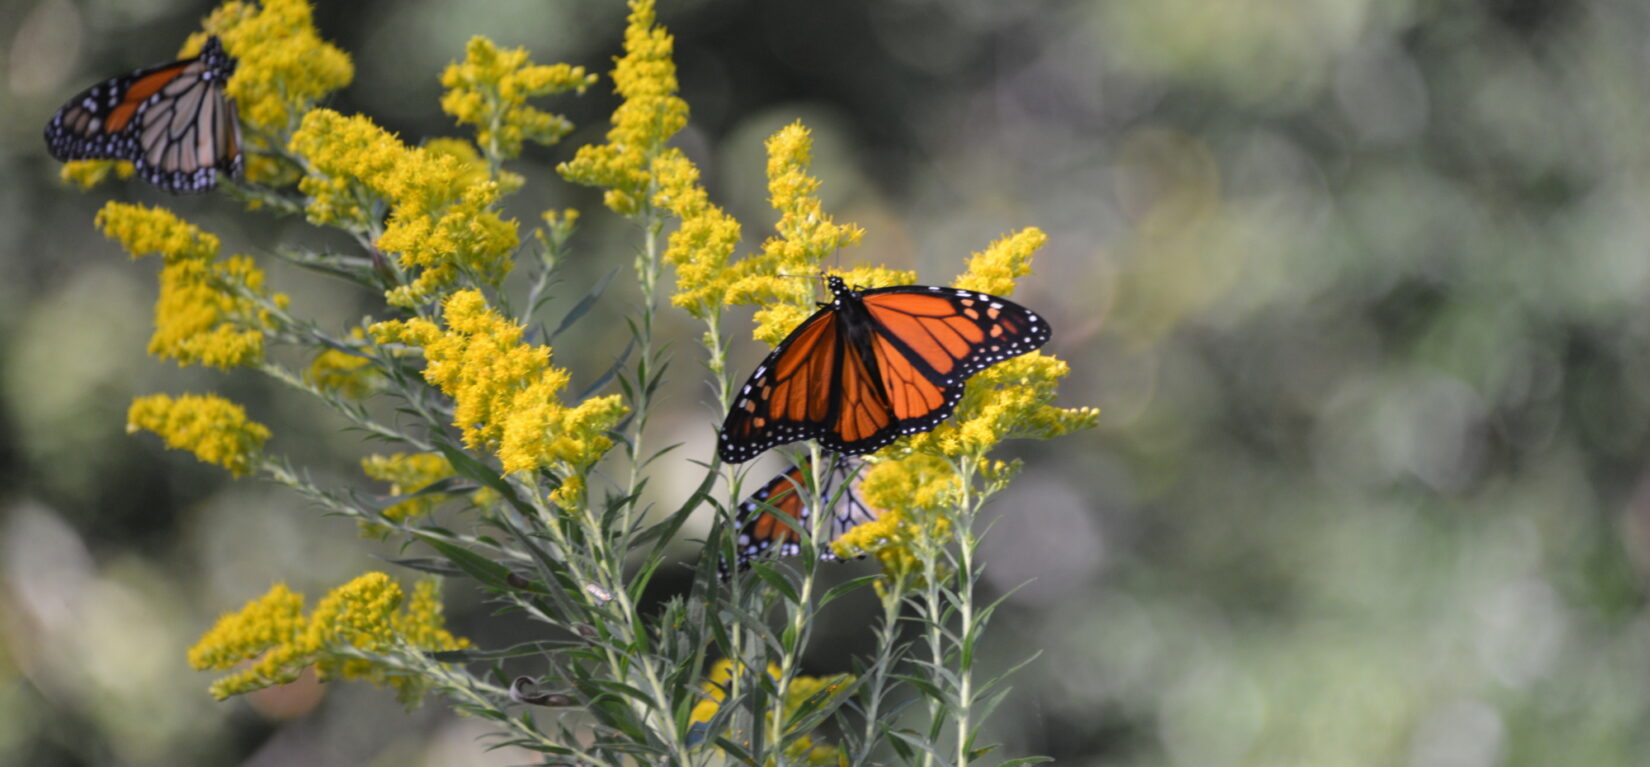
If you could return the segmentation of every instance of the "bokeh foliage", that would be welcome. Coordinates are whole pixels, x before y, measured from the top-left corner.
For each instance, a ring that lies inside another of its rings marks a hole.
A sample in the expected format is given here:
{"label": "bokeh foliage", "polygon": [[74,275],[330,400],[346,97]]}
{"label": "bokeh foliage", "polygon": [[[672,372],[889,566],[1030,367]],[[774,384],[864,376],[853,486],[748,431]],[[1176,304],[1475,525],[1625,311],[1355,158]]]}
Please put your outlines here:
{"label": "bokeh foliage", "polygon": [[[814,130],[827,207],[867,226],[866,259],[932,272],[999,233],[1035,223],[1052,239],[1016,296],[1050,316],[1072,403],[1102,403],[1102,434],[1032,447],[1039,467],[993,505],[1001,519],[986,539],[987,586],[1002,592],[1036,577],[1008,602],[988,651],[1009,659],[1043,646],[1005,711],[1011,750],[1088,764],[1611,765],[1645,761],[1650,629],[1642,588],[1650,568],[1650,495],[1643,492],[1650,434],[1650,262],[1645,225],[1650,96],[1642,64],[1650,10],[1630,0],[1575,4],[1374,2],[1234,4],[1217,0],[778,4],[705,0],[662,9],[677,36],[683,94],[695,111],[682,145],[696,157],[729,157],[707,181],[742,220],[763,208],[760,139],[801,112]],[[203,764],[238,760],[261,749],[338,749],[350,761],[427,759],[471,752],[465,725],[436,719],[418,742],[362,743],[349,734],[402,714],[341,690],[232,712],[209,704],[177,651],[212,618],[194,605],[233,605],[285,574],[314,568],[314,592],[367,568],[336,549],[347,536],[256,487],[235,487],[119,432],[131,391],[184,390],[200,379],[141,357],[151,283],[84,224],[102,201],[61,188],[37,131],[66,96],[99,76],[165,59],[206,8],[158,2],[137,5],[24,2],[1,40],[5,54],[0,254],[0,762],[149,764],[193,752]],[[429,3],[326,4],[317,24],[363,63],[335,109],[371,111],[412,136],[454,133],[431,114],[441,86],[433,77],[473,32],[602,71],[622,11],[570,2]],[[288,427],[274,438],[350,469],[363,446],[313,414],[283,411],[258,383],[230,378],[237,400]],[[295,304],[348,321],[360,313],[324,282],[280,275]],[[214,220],[209,203],[187,201],[179,210],[237,247],[279,234]],[[671,398],[681,439],[709,445],[706,409],[686,391]],[[820,641],[859,642],[865,614],[842,607]],[[622,342],[618,332],[563,342],[567,360]],[[572,120],[597,132],[611,103],[593,97]],[[526,152],[539,182],[567,155]],[[678,315],[663,333],[694,339],[699,327]],[[842,670],[828,649],[809,658],[821,673]],[[593,199],[523,200],[525,212]],[[588,285],[609,267],[582,264]],[[120,194],[156,201],[135,183]]]}

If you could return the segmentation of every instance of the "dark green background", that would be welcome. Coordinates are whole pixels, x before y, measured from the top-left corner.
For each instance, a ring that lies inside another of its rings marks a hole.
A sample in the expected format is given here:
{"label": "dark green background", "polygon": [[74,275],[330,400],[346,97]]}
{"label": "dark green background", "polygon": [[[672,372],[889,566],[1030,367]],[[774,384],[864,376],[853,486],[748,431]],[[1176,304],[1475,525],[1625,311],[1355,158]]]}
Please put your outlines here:
{"label": "dark green background", "polygon": [[[1047,315],[1056,331],[1048,350],[1072,363],[1061,404],[1102,407],[1098,431],[1002,451],[1026,459],[1025,475],[994,503],[984,590],[994,596],[1031,579],[995,617],[988,669],[1041,650],[991,727],[1011,755],[1048,753],[1071,765],[1638,765],[1650,758],[1650,621],[1642,591],[1650,561],[1650,310],[1650,6],[1631,0],[1574,3],[1190,0],[778,2],[664,2],[693,123],[680,139],[755,247],[770,232],[760,140],[799,116],[813,131],[827,209],[868,229],[864,245],[840,258],[920,270],[923,282],[949,282],[969,253],[1017,227],[1041,226],[1051,238],[1015,297]],[[209,4],[13,0],[0,9],[0,178],[0,764],[508,764],[523,755],[478,752],[479,726],[430,705],[406,716],[385,692],[350,683],[216,705],[182,652],[214,619],[282,579],[314,598],[392,552],[269,485],[239,482],[121,428],[132,395],[215,389],[242,401],[277,433],[272,445],[329,481],[355,482],[365,445],[319,406],[243,372],[224,377],[144,357],[156,264],[129,262],[90,225],[104,199],[161,202],[224,238],[227,251],[266,254],[275,243],[339,244],[298,221],[240,212],[224,197],[170,199],[135,181],[81,193],[61,186],[39,131],[62,101],[99,78],[169,59]],[[438,73],[473,33],[605,73],[590,95],[554,102],[581,127],[562,147],[531,149],[514,168],[530,178],[508,211],[525,222],[547,207],[579,206],[587,214],[553,318],[613,266],[628,271],[636,236],[550,169],[605,131],[624,10],[618,3],[427,0],[322,4],[319,29],[357,58],[357,80],[328,105],[368,114],[407,139],[462,134],[438,109]],[[698,323],[667,309],[675,375],[649,440],[687,443],[655,478],[657,502],[685,495],[718,421],[699,377]],[[625,280],[556,352],[580,387],[605,367],[636,294]],[[262,258],[275,287],[336,328],[381,310],[369,296]],[[829,611],[808,671],[834,673],[867,641],[862,604]],[[490,643],[526,628],[495,623],[464,588],[449,589],[455,629]],[[742,368],[761,353],[735,314]]]}

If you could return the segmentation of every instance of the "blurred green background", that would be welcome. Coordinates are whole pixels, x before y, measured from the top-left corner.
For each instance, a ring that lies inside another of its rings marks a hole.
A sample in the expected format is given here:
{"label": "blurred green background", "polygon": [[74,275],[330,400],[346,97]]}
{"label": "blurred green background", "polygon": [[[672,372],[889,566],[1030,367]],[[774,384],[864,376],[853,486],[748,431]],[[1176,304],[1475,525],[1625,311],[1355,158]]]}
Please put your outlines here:
{"label": "blurred green background", "polygon": [[[1004,450],[1027,461],[1025,475],[994,504],[984,588],[994,596],[1022,584],[992,624],[990,669],[1041,650],[993,725],[1011,755],[1048,754],[1073,765],[1639,765],[1650,763],[1650,474],[1650,6],[1640,0],[1427,2],[1368,0],[855,0],[829,3],[693,0],[663,3],[693,124],[679,139],[755,246],[769,231],[760,140],[798,116],[813,130],[827,209],[867,227],[865,244],[842,258],[920,270],[924,282],[944,283],[996,235],[1035,224],[1052,238],[1015,297],[1047,315],[1056,331],[1049,349],[1073,364],[1061,404],[1101,406],[1099,431]],[[227,252],[265,253],[277,242],[336,243],[300,222],[241,212],[225,197],[166,198],[137,181],[80,193],[61,186],[39,131],[62,101],[102,77],[169,59],[211,4],[173,0],[5,0],[0,15],[0,499],[0,764],[455,765],[525,763],[523,754],[479,752],[484,727],[429,705],[405,715],[386,692],[358,685],[303,685],[225,704],[213,703],[182,652],[216,616],[283,580],[314,598],[393,552],[273,487],[241,481],[122,430],[134,394],[218,388],[276,429],[273,445],[331,482],[355,483],[365,445],[318,405],[245,373],[222,377],[144,357],[156,265],[129,262],[90,225],[106,198],[164,203],[225,239]],[[525,222],[547,207],[581,206],[587,215],[563,291],[569,301],[634,252],[635,234],[550,170],[605,130],[624,11],[617,2],[383,0],[322,4],[318,27],[357,58],[357,81],[329,106],[367,113],[408,139],[461,134],[438,109],[438,73],[473,33],[605,73],[587,97],[556,102],[581,128],[560,147],[533,149],[514,167],[530,180],[509,211]],[[661,501],[686,493],[719,419],[698,374],[697,323],[668,309],[677,373],[649,440],[688,443],[653,487]],[[580,386],[605,368],[636,294],[626,280],[556,353]],[[301,311],[339,328],[379,309],[372,297],[261,258]],[[845,671],[843,652],[866,646],[868,604],[829,611],[809,672]],[[453,628],[489,643],[507,634],[465,588],[449,588]],[[761,355],[736,314],[741,366]]]}

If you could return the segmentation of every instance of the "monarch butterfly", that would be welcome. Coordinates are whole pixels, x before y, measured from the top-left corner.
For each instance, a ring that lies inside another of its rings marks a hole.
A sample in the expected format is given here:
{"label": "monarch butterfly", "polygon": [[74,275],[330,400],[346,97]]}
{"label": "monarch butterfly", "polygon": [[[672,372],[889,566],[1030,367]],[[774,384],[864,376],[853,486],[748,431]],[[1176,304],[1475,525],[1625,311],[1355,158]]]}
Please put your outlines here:
{"label": "monarch butterfly", "polygon": [[[800,553],[801,545],[798,533],[776,516],[783,513],[804,526],[811,521],[806,479],[811,463],[805,461],[776,476],[739,506],[736,517],[738,528],[736,560],[739,569],[747,568],[751,560],[776,547],[780,555],[791,556]],[[825,544],[836,539],[853,527],[876,519],[881,512],[866,505],[857,493],[857,481],[838,491],[841,483],[855,477],[861,463],[840,458],[825,476],[819,495],[828,503],[835,497],[834,515],[821,535],[820,557],[824,560],[838,560],[833,550]],[[730,569],[726,561],[721,559],[718,563],[719,572],[726,578]]]}
{"label": "monarch butterfly", "polygon": [[237,61],[226,53],[216,36],[208,38],[199,56],[149,68],[92,86],[67,103],[48,123],[43,133],[51,155],[60,160],[111,159],[132,161],[141,177],[162,189],[173,194],[205,192],[215,187],[219,170],[235,177],[242,169],[241,140],[235,104],[223,92]]}
{"label": "monarch butterfly", "polygon": [[836,275],[827,279],[833,300],[794,329],[757,368],[734,402],[719,434],[718,453],[725,462],[741,463],[776,445],[815,438],[827,449],[850,455],[869,453],[890,443],[899,436],[931,430],[951,414],[970,376],[996,363],[1041,347],[1050,337],[1050,328],[1039,315],[1009,300],[979,292],[935,286],[908,285],[861,290],[851,289]]}

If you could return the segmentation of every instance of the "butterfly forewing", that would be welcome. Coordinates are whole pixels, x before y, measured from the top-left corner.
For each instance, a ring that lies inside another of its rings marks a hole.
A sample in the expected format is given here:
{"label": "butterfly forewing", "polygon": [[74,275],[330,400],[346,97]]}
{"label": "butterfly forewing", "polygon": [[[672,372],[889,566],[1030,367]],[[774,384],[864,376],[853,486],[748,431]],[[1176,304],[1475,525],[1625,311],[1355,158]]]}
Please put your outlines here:
{"label": "butterfly forewing", "polygon": [[62,108],[47,125],[44,134],[50,153],[59,160],[110,159],[132,161],[141,177],[170,193],[204,192],[216,186],[218,173],[239,174],[242,164],[234,103],[224,95],[224,88],[235,67],[235,60],[226,54],[216,37],[208,39],[200,56],[114,78],[87,89]]}
{"label": "butterfly forewing", "polygon": [[725,461],[738,464],[777,444],[816,437],[823,434],[833,394],[834,370],[840,351],[839,322],[834,314],[819,312],[795,329],[758,368],[736,398],[724,425],[719,449]]}

